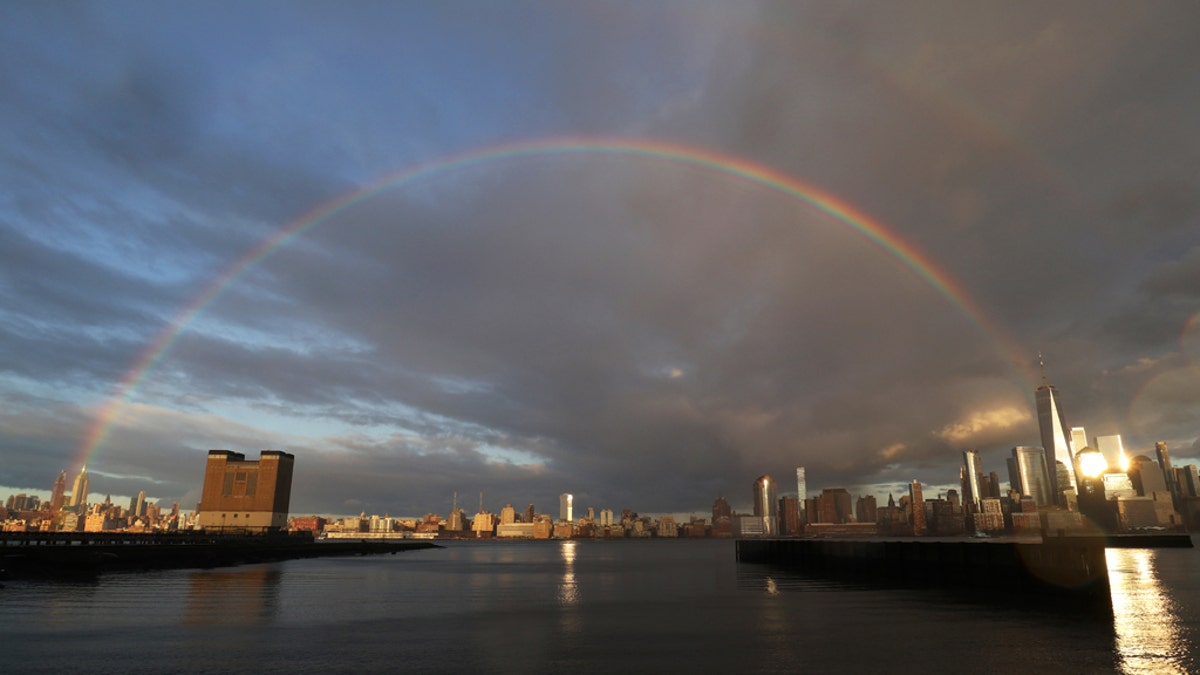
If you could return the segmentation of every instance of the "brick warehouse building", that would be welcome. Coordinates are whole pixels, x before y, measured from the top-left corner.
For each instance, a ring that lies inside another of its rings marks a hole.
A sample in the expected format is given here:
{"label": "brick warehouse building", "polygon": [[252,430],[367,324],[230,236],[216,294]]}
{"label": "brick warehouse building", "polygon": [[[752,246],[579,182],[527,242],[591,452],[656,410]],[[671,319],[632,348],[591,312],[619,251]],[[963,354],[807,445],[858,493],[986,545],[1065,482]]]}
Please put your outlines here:
{"label": "brick warehouse building", "polygon": [[261,453],[259,460],[246,460],[244,454],[226,450],[210,450],[208,454],[202,496],[199,509],[198,524],[202,530],[228,530],[264,532],[285,529],[287,524],[294,459],[294,455],[282,451],[268,450]]}

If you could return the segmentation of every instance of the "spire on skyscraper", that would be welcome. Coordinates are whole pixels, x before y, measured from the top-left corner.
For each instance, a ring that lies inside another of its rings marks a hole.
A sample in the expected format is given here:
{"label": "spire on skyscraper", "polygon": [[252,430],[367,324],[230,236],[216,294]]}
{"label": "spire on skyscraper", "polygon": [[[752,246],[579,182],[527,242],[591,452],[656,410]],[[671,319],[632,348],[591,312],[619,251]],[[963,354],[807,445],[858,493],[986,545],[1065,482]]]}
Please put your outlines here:
{"label": "spire on skyscraper", "polygon": [[[1057,390],[1046,378],[1044,360],[1039,351],[1039,362],[1042,372],[1043,384],[1035,389],[1035,399],[1046,469],[1049,478],[1052,503],[1061,503],[1063,491],[1068,488],[1077,489],[1077,482],[1068,425],[1057,400]],[[1059,484],[1059,464],[1063,466],[1064,484]]]}

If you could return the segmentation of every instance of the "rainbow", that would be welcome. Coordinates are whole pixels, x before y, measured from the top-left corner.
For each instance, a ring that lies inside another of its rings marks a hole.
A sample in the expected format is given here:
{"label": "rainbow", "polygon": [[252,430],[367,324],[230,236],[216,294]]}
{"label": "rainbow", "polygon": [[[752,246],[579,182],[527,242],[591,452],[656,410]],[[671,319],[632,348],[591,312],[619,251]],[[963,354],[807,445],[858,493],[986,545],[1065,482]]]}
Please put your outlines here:
{"label": "rainbow", "polygon": [[427,161],[386,176],[311,209],[277,231],[234,262],[189,304],[182,308],[143,351],[97,413],[80,446],[78,463],[85,464],[103,443],[130,396],[156,364],[162,360],[189,324],[246,272],[300,234],[323,223],[359,203],[390,190],[471,167],[506,160],[560,155],[585,154],[654,159],[698,167],[777,191],[830,216],[853,229],[915,273],[960,312],[985,336],[994,340],[1027,380],[1031,377],[1022,351],[980,308],[960,285],[922,252],[869,215],[839,197],[788,174],[744,158],[677,143],[642,139],[595,137],[570,137],[527,140],[484,147]]}

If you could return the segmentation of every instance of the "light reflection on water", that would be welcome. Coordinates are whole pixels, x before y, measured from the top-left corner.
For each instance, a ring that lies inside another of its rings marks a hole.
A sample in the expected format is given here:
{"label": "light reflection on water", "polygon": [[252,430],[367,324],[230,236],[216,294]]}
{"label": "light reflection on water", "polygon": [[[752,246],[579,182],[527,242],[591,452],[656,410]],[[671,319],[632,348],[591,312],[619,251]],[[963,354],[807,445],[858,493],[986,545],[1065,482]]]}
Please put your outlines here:
{"label": "light reflection on water", "polygon": [[579,600],[579,590],[575,575],[576,548],[577,542],[573,540],[563,540],[560,545],[560,551],[564,565],[561,582],[559,586],[558,599],[561,606],[576,605]]}
{"label": "light reflection on water", "polygon": [[1187,655],[1182,649],[1187,643],[1180,631],[1178,607],[1172,596],[1164,587],[1157,573],[1155,551],[1146,549],[1107,549],[1106,554],[1112,598],[1116,644],[1122,670],[1126,673],[1187,673],[1183,660]]}

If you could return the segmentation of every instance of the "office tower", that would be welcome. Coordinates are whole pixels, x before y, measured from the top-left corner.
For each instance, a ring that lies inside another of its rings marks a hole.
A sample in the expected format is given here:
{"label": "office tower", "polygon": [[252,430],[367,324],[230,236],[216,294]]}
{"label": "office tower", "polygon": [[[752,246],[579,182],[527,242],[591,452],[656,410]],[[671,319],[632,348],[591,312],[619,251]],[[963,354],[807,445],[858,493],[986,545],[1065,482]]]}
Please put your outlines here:
{"label": "office tower", "polygon": [[1012,487],[1018,490],[1022,496],[1031,497],[1039,507],[1052,504],[1049,479],[1047,475],[1047,469],[1044,459],[1044,452],[1042,448],[1030,446],[1017,446],[1012,449],[1012,457],[1010,465],[1010,472],[1015,469],[1015,476],[1009,476],[1016,479]]}
{"label": "office tower", "polygon": [[1086,432],[1084,427],[1072,427],[1070,430],[1071,441],[1072,445],[1071,450],[1073,454],[1076,454],[1083,450],[1087,445],[1087,441]]}
{"label": "office tower", "polygon": [[531,523],[535,522],[535,514],[536,516],[535,508],[533,504],[529,504],[525,512],[525,518],[524,522]]}
{"label": "office tower", "polygon": [[754,501],[753,506],[753,515],[762,519],[764,536],[774,536],[777,532],[777,500],[775,483],[769,475],[763,475],[755,480],[753,488]]}
{"label": "office tower", "polygon": [[1200,472],[1195,465],[1185,465],[1180,467],[1175,468],[1177,489],[1182,497],[1200,497]]}
{"label": "office tower", "polygon": [[855,513],[857,522],[862,523],[876,523],[878,510],[875,496],[871,495],[858,497],[855,508]]}
{"label": "office tower", "polygon": [[512,524],[516,522],[516,513],[514,508],[511,504],[507,504],[501,509],[500,516],[500,524]]}
{"label": "office tower", "polygon": [[1174,499],[1178,499],[1178,489],[1174,471],[1171,465],[1167,444],[1161,441],[1155,443],[1155,449],[1158,461],[1168,489]]}
{"label": "office tower", "polygon": [[140,491],[135,501],[133,512],[135,517],[146,516],[146,500],[144,491]]}
{"label": "office tower", "polygon": [[73,508],[86,507],[89,487],[89,479],[86,470],[86,465],[84,465],[80,473],[74,481],[71,497],[70,506]]}
{"label": "office tower", "polygon": [[920,536],[925,534],[926,528],[926,523],[924,507],[924,502],[921,483],[914,479],[909,486],[909,498],[911,513],[910,522],[912,526],[914,536]]}
{"label": "office tower", "polygon": [[806,473],[804,467],[796,467],[797,489],[797,493],[798,511],[801,524],[805,522],[805,512],[804,505],[807,499]]}
{"label": "office tower", "polygon": [[[1050,481],[1049,486],[1052,497],[1051,503],[1059,503],[1062,499],[1061,493],[1068,488],[1077,488],[1073,456],[1070,449],[1070,442],[1063,412],[1057,400],[1057,389],[1046,380],[1044,363],[1041,363],[1043,384],[1035,390],[1036,403],[1046,471]],[[1065,474],[1060,475],[1057,464],[1062,464],[1066,469]],[[1059,484],[1059,477],[1065,477],[1069,484]]]}
{"label": "office tower", "polygon": [[1128,473],[1133,486],[1140,496],[1150,497],[1157,493],[1168,493],[1167,485],[1158,463],[1151,459],[1142,455],[1138,455],[1131,460]]}
{"label": "office tower", "polygon": [[1000,498],[1001,494],[999,477],[995,471],[988,473],[988,485],[984,487],[984,494],[985,498]]}
{"label": "office tower", "polygon": [[294,455],[281,451],[269,450],[261,452],[259,460],[246,460],[244,454],[225,450],[210,450],[207,459],[198,523],[200,528],[257,531],[278,530],[287,527],[287,521],[294,464]]}
{"label": "office tower", "polygon": [[963,463],[960,469],[960,476],[963,493],[963,503],[971,505],[972,512],[978,512],[980,500],[984,497],[982,486],[982,470],[978,450],[963,450]]}
{"label": "office tower", "polygon": [[568,522],[573,522],[573,495],[568,493],[564,493],[560,495],[560,520]]}
{"label": "office tower", "polygon": [[1129,470],[1129,459],[1123,448],[1122,440],[1119,434],[1113,435],[1101,436],[1094,437],[1094,446],[1101,454],[1111,469],[1119,468],[1122,472]]}
{"label": "office tower", "polygon": [[65,499],[66,471],[62,470],[54,482],[50,503],[52,512],[61,510],[64,504]]}

